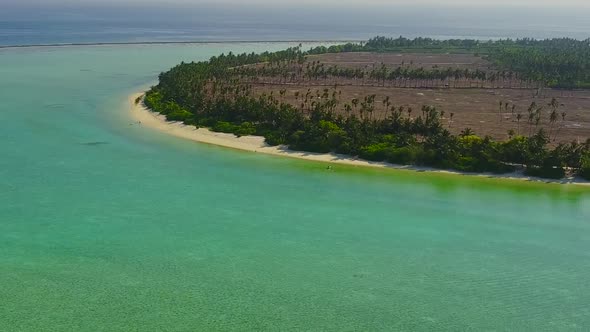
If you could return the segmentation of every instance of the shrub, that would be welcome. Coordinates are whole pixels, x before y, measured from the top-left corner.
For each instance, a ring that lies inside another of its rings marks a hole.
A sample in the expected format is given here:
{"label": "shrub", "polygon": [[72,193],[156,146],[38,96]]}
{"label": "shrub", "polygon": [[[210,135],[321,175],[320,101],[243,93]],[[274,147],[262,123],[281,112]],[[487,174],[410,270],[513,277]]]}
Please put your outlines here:
{"label": "shrub", "polygon": [[212,130],[216,132],[229,133],[234,133],[239,127],[232,124],[228,122],[220,121],[218,121],[212,128]]}
{"label": "shrub", "polygon": [[[525,174],[540,177],[554,179],[560,179],[565,176],[564,159],[559,150],[556,149],[552,151],[546,152],[542,146],[547,143],[540,142],[539,147],[536,152],[533,148],[533,158],[531,158],[531,163],[528,164],[525,170]],[[538,134],[532,137],[544,135],[541,129]],[[540,138],[544,140],[543,136]]]}
{"label": "shrub", "polygon": [[188,120],[193,117],[193,114],[185,110],[177,110],[173,112],[166,115],[166,119],[169,121],[181,121],[186,122],[184,121]]}
{"label": "shrub", "polygon": [[150,109],[153,111],[157,112],[161,112],[162,104],[161,104],[163,97],[159,92],[152,90],[150,90],[150,91],[146,93],[144,100],[145,105]]}
{"label": "shrub", "polygon": [[264,135],[265,139],[265,143],[266,143],[271,146],[276,146],[280,145],[285,144],[285,141],[283,137],[276,132],[269,131]]}
{"label": "shrub", "polygon": [[341,154],[351,155],[356,154],[356,152],[353,147],[352,144],[352,140],[348,136],[343,138],[340,144],[334,150],[334,152]]}
{"label": "shrub", "polygon": [[536,166],[527,166],[525,170],[526,175],[538,177],[542,178],[555,179],[562,179],[565,175],[565,171],[563,167],[555,166],[545,165],[540,167]]}
{"label": "shrub", "polygon": [[379,144],[374,144],[362,147],[361,148],[359,154],[361,158],[372,161],[385,161],[387,157],[389,151],[391,151],[391,146],[387,143],[377,143]]}
{"label": "shrub", "polygon": [[256,133],[256,128],[252,123],[248,122],[243,122],[234,132],[235,135],[240,136],[245,136],[252,135]]}
{"label": "shrub", "polygon": [[474,157],[468,156],[461,156],[457,161],[453,168],[457,169],[457,170],[465,172],[473,172],[480,171],[479,160],[475,159]]}
{"label": "shrub", "polygon": [[404,165],[408,165],[416,163],[417,153],[417,148],[414,146],[405,146],[407,147],[396,148],[390,149],[392,150],[387,151],[387,161],[391,163]]}
{"label": "shrub", "polygon": [[587,180],[590,180],[590,156],[587,156],[582,159],[581,168],[578,174],[583,178]]}
{"label": "shrub", "polygon": [[183,121],[184,124],[186,125],[190,125],[195,126],[198,130],[199,126],[198,123],[194,117],[195,116],[188,118]]}

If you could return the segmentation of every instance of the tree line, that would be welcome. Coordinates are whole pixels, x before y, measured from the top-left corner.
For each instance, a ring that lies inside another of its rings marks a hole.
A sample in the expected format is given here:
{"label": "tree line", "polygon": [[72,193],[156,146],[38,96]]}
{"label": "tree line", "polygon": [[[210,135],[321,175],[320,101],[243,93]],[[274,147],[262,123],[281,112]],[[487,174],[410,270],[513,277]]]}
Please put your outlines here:
{"label": "tree line", "polygon": [[264,64],[257,66],[247,66],[234,68],[235,73],[243,78],[248,79],[253,83],[262,83],[265,79],[274,78],[279,80],[267,83],[279,84],[300,83],[314,81],[318,82],[354,85],[366,85],[388,87],[411,88],[528,88],[537,88],[542,87],[537,82],[523,79],[513,72],[501,71],[486,71],[478,69],[460,68],[440,68],[436,65],[429,69],[422,67],[415,68],[408,64],[403,63],[395,68],[391,68],[382,63],[364,68],[352,68],[334,65],[327,66],[319,61],[311,61],[303,64],[288,62],[276,62],[272,64]]}
{"label": "tree line", "polygon": [[567,38],[559,38],[540,40],[526,38],[513,40],[507,39],[485,41],[465,39],[440,40],[428,38],[420,38],[410,39],[402,37],[396,38],[379,37],[371,38],[367,43],[351,43],[327,47],[320,46],[310,50],[307,54],[315,54],[349,52],[426,52],[449,53],[470,53],[483,56],[496,66],[498,71],[504,71],[516,73],[524,80],[539,82],[547,87],[556,88],[590,88],[590,39],[582,40]]}

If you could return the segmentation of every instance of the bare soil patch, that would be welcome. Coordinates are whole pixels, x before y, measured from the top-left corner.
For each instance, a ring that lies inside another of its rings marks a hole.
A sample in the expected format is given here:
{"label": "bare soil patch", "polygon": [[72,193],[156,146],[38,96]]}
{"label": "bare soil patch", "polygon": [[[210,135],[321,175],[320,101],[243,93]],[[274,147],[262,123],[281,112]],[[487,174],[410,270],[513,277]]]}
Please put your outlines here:
{"label": "bare soil patch", "polygon": [[428,54],[406,53],[382,53],[356,52],[354,53],[334,53],[308,56],[308,61],[318,61],[327,65],[336,65],[348,68],[360,68],[376,66],[383,64],[390,68],[395,68],[403,65],[418,68],[431,69],[436,67],[441,68],[454,68],[487,70],[491,68],[491,64],[483,58],[469,54]]}
{"label": "bare soil patch", "polygon": [[[590,90],[542,90],[527,88],[514,81],[505,81],[501,83],[471,82],[466,81],[450,84],[443,81],[417,81],[402,85],[390,82],[379,82],[369,79],[324,78],[312,79],[299,74],[290,78],[260,77],[254,81],[249,81],[256,95],[271,94],[278,97],[283,93],[280,99],[302,109],[305,96],[309,91],[310,99],[322,95],[327,91],[330,96],[336,93],[338,101],[337,112],[345,114],[345,104],[351,104],[354,98],[362,100],[367,95],[376,95],[376,107],[371,117],[382,118],[389,114],[382,102],[386,97],[390,98],[391,105],[398,107],[411,108],[411,113],[406,112],[405,116],[415,117],[421,114],[422,105],[431,105],[444,112],[443,122],[452,133],[456,134],[466,128],[470,128],[482,136],[488,135],[497,140],[505,140],[509,138],[508,132],[512,130],[517,134],[527,135],[541,128],[545,128],[549,132],[554,144],[575,141],[583,142],[590,137]],[[382,64],[390,68],[404,66],[416,68],[456,68],[487,71],[493,70],[491,64],[481,57],[467,54],[420,54],[388,53],[340,53],[309,56],[301,68],[305,68],[310,62],[319,62],[329,66],[335,65],[341,67],[364,69],[368,71]],[[544,107],[540,123],[529,122],[527,110],[532,102]],[[560,104],[558,120],[552,125],[549,120],[550,109],[548,105],[553,97],[557,98]],[[509,108],[500,111],[499,102],[511,104]],[[351,112],[359,115],[358,107]],[[522,117],[520,121],[516,120],[519,112]],[[292,71],[297,72],[297,64]],[[516,105],[513,113],[511,105]]]}

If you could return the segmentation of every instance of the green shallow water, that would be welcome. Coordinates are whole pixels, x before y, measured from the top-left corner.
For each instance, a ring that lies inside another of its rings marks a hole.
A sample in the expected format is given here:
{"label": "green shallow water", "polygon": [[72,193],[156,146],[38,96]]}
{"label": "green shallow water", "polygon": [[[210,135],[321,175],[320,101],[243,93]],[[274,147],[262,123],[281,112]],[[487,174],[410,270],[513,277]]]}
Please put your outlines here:
{"label": "green shallow water", "polygon": [[331,173],[321,164],[241,152],[187,142],[129,124],[122,108],[129,93],[154,81],[158,73],[183,60],[204,59],[219,52],[284,48],[276,44],[77,47],[0,50],[0,331],[177,331],[252,330],[363,331],[420,330],[431,331],[494,330],[563,331],[587,329],[590,325],[590,190],[565,186],[488,180],[464,177],[338,167]]}

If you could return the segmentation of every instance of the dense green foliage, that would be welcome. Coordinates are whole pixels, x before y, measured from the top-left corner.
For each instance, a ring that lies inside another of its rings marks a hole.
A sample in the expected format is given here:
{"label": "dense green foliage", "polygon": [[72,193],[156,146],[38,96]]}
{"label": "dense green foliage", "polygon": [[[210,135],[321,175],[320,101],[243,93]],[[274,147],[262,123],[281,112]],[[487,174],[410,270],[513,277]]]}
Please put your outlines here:
{"label": "dense green foliage", "polygon": [[[333,152],[356,156],[367,160],[426,166],[472,172],[491,172],[500,173],[512,171],[516,167],[526,167],[527,174],[551,178],[562,178],[566,171],[577,171],[588,179],[590,164],[590,140],[584,144],[563,144],[553,149],[548,149],[549,137],[543,130],[525,136],[517,135],[505,142],[495,142],[489,137],[479,137],[468,128],[458,136],[452,135],[442,124],[442,112],[431,106],[424,106],[419,114],[412,114],[412,110],[391,105],[388,99],[382,101],[389,114],[386,118],[376,119],[372,116],[377,101],[375,95],[369,95],[351,104],[341,105],[336,92],[327,89],[309,99],[299,108],[282,101],[283,91],[280,96],[266,95],[255,96],[242,78],[259,74],[258,69],[251,70],[246,66],[263,62],[268,63],[267,71],[304,63],[306,53],[295,47],[281,52],[257,54],[221,55],[206,62],[180,64],[159,76],[159,84],[147,92],[144,100],[146,107],[165,115],[168,120],[181,121],[191,125],[208,127],[216,131],[245,135],[262,135],[270,145],[284,144],[295,150],[324,153]],[[340,47],[344,50],[355,50],[359,47],[384,48],[393,43],[427,43],[464,47],[475,47],[470,41],[456,41],[436,42],[428,39],[406,40],[373,39],[363,46],[348,44]],[[350,112],[353,107],[359,110],[359,115]],[[280,71],[266,75],[280,75]],[[311,53],[323,51],[316,48]]]}
{"label": "dense green foliage", "polygon": [[590,40],[580,41],[572,39],[555,39],[542,41],[528,40],[523,40],[512,43],[508,43],[492,51],[488,58],[500,68],[518,73],[532,80],[544,82],[548,87],[569,88],[590,88]]}
{"label": "dense green foliage", "polygon": [[590,39],[582,41],[568,38],[561,38],[542,40],[526,39],[488,41],[468,40],[455,39],[451,40],[439,40],[427,38],[421,38],[409,39],[401,37],[397,38],[376,37],[363,44],[349,44],[327,47],[318,47],[308,52],[312,54],[367,51],[378,52],[449,52],[472,53],[484,55],[496,65],[496,69],[506,74],[513,73],[523,79],[539,82],[548,87],[561,88],[590,88]]}
{"label": "dense green foliage", "polygon": [[590,155],[586,155],[583,159],[581,163],[581,168],[579,174],[582,177],[587,180],[590,180]]}

